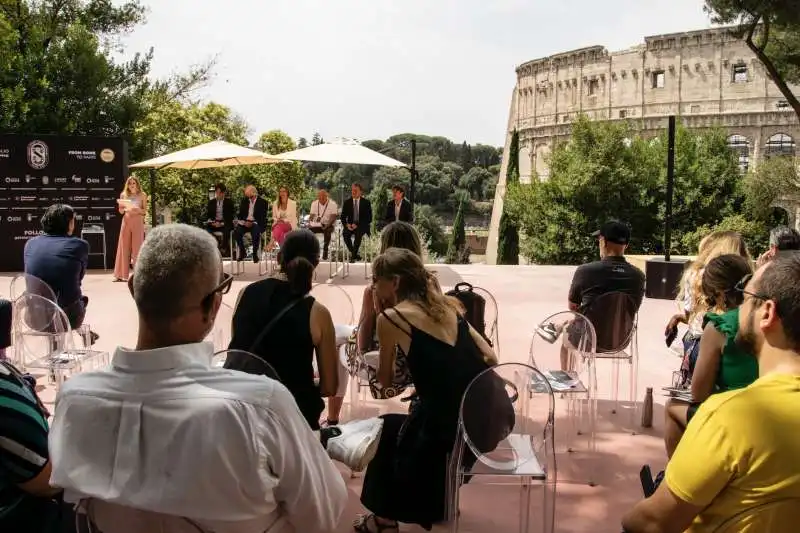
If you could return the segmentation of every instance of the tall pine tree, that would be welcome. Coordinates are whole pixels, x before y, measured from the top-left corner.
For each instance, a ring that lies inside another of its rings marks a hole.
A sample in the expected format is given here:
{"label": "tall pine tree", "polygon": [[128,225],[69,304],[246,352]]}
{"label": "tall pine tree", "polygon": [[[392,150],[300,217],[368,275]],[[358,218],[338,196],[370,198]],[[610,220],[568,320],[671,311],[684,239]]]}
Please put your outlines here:
{"label": "tall pine tree", "polygon": [[[504,265],[515,265],[519,264],[519,234],[518,227],[508,214],[507,209],[504,207],[500,222],[497,260],[497,264]],[[506,178],[506,190],[511,185],[519,182],[519,135],[516,128],[512,134],[509,150]]]}
{"label": "tall pine tree", "polygon": [[446,261],[449,264],[458,264],[463,263],[464,249],[466,246],[465,221],[464,212],[468,199],[466,195],[460,195],[457,213],[455,217],[448,247]]}

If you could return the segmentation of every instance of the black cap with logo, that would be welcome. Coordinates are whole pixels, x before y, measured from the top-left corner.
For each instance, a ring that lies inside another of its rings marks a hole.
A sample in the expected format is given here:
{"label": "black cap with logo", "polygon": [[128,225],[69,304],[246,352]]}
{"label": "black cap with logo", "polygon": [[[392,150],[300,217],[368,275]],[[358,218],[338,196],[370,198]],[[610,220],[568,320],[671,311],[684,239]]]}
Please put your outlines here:
{"label": "black cap with logo", "polygon": [[615,220],[604,223],[601,228],[593,233],[592,236],[596,238],[603,237],[608,242],[623,245],[629,244],[631,233],[629,226],[622,222]]}

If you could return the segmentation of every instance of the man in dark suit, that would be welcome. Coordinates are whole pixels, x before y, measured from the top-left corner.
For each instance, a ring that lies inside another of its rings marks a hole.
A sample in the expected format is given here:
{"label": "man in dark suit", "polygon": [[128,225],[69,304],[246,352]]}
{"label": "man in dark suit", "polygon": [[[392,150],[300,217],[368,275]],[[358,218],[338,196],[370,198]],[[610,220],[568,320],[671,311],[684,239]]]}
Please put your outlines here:
{"label": "man in dark suit", "polygon": [[268,203],[264,199],[259,197],[257,189],[252,185],[247,185],[244,190],[245,196],[240,203],[234,235],[238,248],[237,261],[243,261],[245,257],[245,249],[243,240],[244,234],[249,232],[251,234],[253,246],[253,262],[258,263],[260,259],[259,256],[262,232],[268,231],[267,223]]}
{"label": "man in dark suit", "polygon": [[411,204],[405,197],[405,191],[401,186],[395,185],[392,189],[393,195],[393,199],[388,202],[383,220],[383,226],[395,221],[401,221],[409,223],[413,223],[413,209]]}
{"label": "man in dark suit", "polygon": [[229,255],[230,234],[233,229],[234,212],[235,208],[232,200],[226,197],[226,186],[222,183],[218,183],[215,187],[215,197],[209,201],[207,205],[205,226],[206,230],[213,234],[218,232],[223,234],[220,248],[224,256]]}
{"label": "man in dark suit", "polygon": [[372,220],[372,215],[371,204],[367,198],[362,197],[362,189],[360,183],[354,183],[351,187],[351,191],[352,197],[344,202],[340,217],[343,227],[343,236],[345,244],[350,253],[350,262],[354,262],[361,259],[359,255],[359,251],[362,238],[370,233],[370,228]]}
{"label": "man in dark suit", "polygon": [[42,280],[52,289],[56,296],[58,305],[63,309],[73,329],[80,327],[84,320],[89,297],[82,295],[81,284],[88,265],[89,244],[85,240],[72,236],[75,228],[75,212],[71,206],[62,203],[49,206],[41,218],[43,234],[31,239],[24,246],[24,272]]}

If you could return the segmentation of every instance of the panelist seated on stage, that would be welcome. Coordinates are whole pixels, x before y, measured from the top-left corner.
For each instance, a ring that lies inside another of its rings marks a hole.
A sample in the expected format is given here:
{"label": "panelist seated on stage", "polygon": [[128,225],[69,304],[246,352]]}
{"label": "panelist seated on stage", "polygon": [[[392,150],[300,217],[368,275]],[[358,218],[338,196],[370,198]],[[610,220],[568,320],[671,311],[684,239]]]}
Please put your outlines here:
{"label": "panelist seated on stage", "polygon": [[392,188],[393,199],[387,203],[383,221],[384,226],[396,221],[400,221],[409,223],[413,223],[413,207],[409,201],[405,198],[405,192],[402,186],[397,185]]}
{"label": "panelist seated on stage", "polygon": [[[46,283],[56,295],[57,303],[64,311],[73,329],[81,326],[84,321],[88,299],[82,292],[81,286],[88,264],[89,242],[72,235],[75,229],[75,212],[71,206],[63,204],[57,204],[49,206],[41,218],[43,234],[27,241],[24,250],[24,272],[40,279]],[[49,297],[46,293],[38,296]]]}
{"label": "panelist seated on stage", "polygon": [[256,187],[252,185],[247,185],[244,190],[245,197],[240,203],[237,217],[238,221],[234,230],[234,237],[238,248],[237,257],[237,261],[243,261],[246,255],[243,238],[245,233],[250,233],[252,238],[253,252],[253,262],[257,263],[260,260],[259,255],[262,233],[267,230],[267,223],[269,206],[266,200],[259,196]]}
{"label": "panelist seated on stage", "polygon": [[215,196],[207,204],[205,228],[212,234],[218,232],[222,234],[221,249],[225,252],[229,252],[230,238],[231,231],[233,230],[235,207],[232,200],[226,197],[226,186],[222,183],[218,183],[215,187]]}
{"label": "panelist seated on stage", "polygon": [[309,216],[308,229],[315,233],[322,233],[324,237],[323,254],[322,259],[327,260],[331,238],[338,215],[338,205],[329,196],[328,192],[323,188],[319,188],[317,199],[312,202]]}
{"label": "panelist seated on stage", "polygon": [[352,197],[344,202],[342,209],[340,218],[343,226],[343,231],[342,236],[345,244],[350,254],[350,261],[353,262],[360,259],[359,252],[362,239],[364,235],[369,235],[372,218],[372,212],[371,205],[368,199],[362,196],[362,186],[358,183],[353,183],[351,187]]}

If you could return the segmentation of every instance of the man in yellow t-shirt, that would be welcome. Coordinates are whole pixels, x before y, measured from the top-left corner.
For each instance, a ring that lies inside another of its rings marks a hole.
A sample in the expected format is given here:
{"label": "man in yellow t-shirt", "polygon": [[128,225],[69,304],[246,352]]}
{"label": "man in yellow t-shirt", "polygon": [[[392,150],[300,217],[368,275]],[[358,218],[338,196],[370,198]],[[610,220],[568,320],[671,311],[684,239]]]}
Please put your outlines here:
{"label": "man in yellow t-shirt", "polygon": [[737,342],[746,352],[755,354],[758,360],[760,378],[747,388],[715,395],[704,402],[692,420],[666,470],[664,481],[653,496],[639,503],[622,520],[626,533],[651,532],[713,532],[718,531],[786,533],[800,529],[800,252],[791,252],[760,268],[751,279],[745,279],[736,288],[744,293]]}

